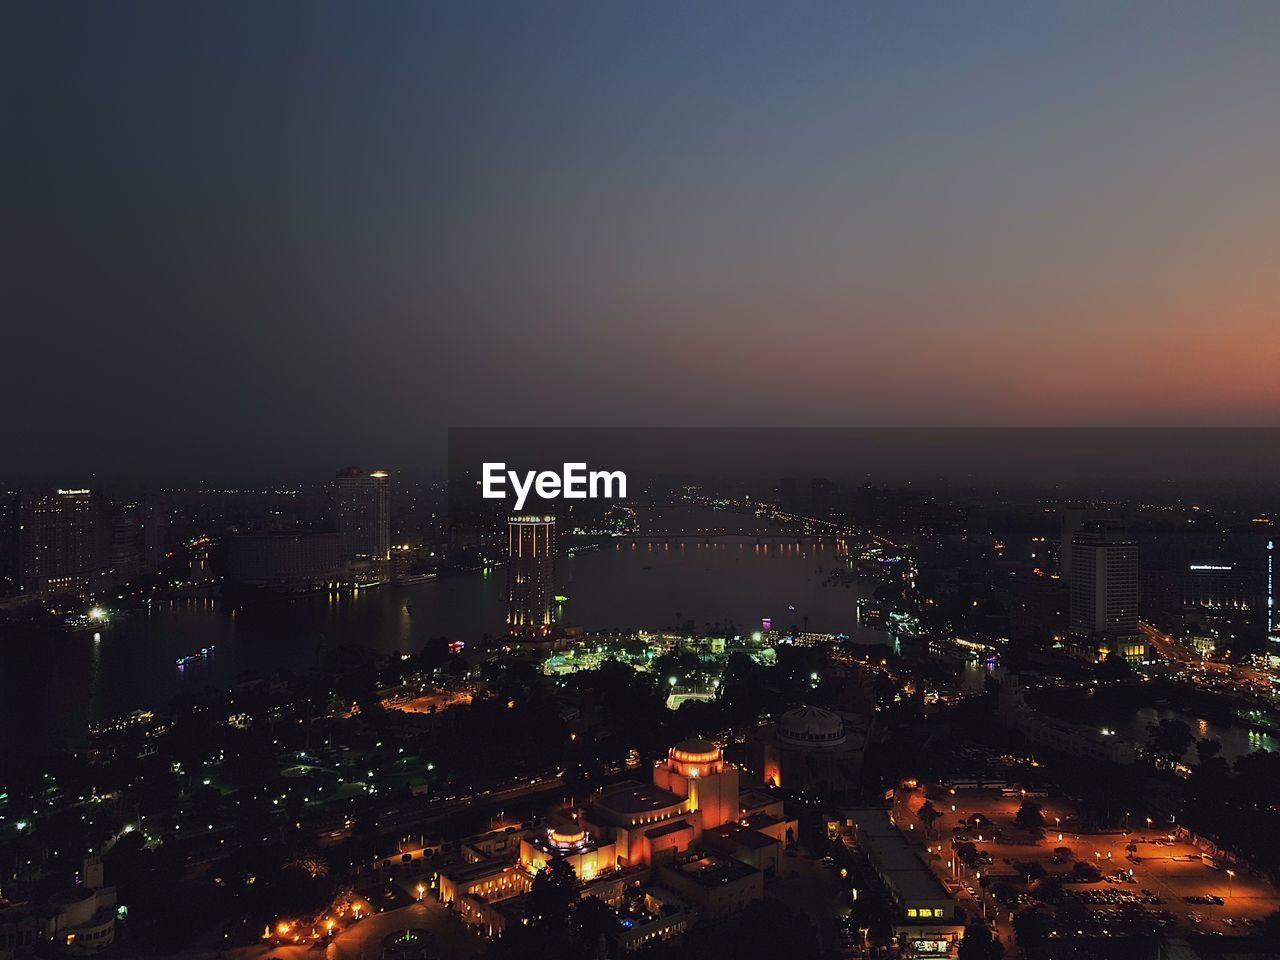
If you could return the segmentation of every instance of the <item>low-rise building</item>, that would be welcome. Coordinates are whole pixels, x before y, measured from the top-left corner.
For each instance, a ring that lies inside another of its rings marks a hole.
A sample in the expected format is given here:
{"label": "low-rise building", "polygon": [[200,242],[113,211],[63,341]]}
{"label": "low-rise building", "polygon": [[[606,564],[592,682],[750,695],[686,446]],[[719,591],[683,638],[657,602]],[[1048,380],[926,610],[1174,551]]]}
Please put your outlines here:
{"label": "low-rise building", "polygon": [[703,917],[714,920],[729,916],[741,910],[749,903],[764,898],[764,873],[756,867],[743,863],[732,857],[706,852],[694,851],[671,863],[663,864],[656,868],[655,877],[658,883],[669,888],[696,908]]}
{"label": "low-rise building", "polygon": [[894,905],[893,931],[903,956],[950,954],[954,951],[963,935],[964,925],[956,920],[954,899],[925,861],[920,847],[911,843],[890,820],[888,811],[882,808],[860,808],[848,812],[859,848],[888,890]]}

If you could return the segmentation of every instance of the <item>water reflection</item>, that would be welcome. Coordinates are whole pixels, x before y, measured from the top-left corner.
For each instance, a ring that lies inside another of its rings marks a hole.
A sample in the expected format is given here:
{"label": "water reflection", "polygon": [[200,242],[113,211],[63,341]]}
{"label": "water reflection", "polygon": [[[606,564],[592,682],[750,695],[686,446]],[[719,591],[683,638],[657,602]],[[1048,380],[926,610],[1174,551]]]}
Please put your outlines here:
{"label": "water reflection", "polygon": [[[328,649],[349,642],[384,652],[414,650],[431,636],[474,640],[503,630],[506,575],[501,568],[470,575],[411,585],[277,600],[238,607],[208,599],[172,600],[113,621],[97,644],[85,633],[44,643],[13,643],[0,636],[0,722],[34,735],[8,738],[1,750],[39,750],[51,743],[79,743],[89,723],[143,706],[162,708],[177,693],[233,684],[247,671],[266,673],[279,669],[307,673]],[[880,643],[885,635],[857,624],[856,601],[872,592],[870,583],[830,583],[827,576],[843,549],[835,543],[759,543],[754,536],[710,541],[636,541],[564,556],[558,565],[559,592],[568,598],[560,607],[565,621],[589,629],[672,629],[685,621],[746,631],[759,629],[762,617],[772,617],[775,628],[847,633],[857,639]],[[178,670],[175,661],[207,648],[214,650]]]}

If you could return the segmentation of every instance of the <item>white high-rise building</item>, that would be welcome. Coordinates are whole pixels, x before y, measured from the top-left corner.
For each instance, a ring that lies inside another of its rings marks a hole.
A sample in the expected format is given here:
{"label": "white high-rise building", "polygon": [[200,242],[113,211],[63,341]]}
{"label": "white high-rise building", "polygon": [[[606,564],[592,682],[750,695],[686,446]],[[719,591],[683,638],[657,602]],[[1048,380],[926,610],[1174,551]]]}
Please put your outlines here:
{"label": "white high-rise building", "polygon": [[1098,660],[1115,653],[1130,659],[1144,659],[1146,650],[1138,627],[1138,545],[1122,528],[1104,524],[1088,524],[1077,531],[1070,542],[1070,630],[1076,645],[1089,659]]}
{"label": "white high-rise building", "polygon": [[336,472],[338,545],[340,558],[352,579],[364,582],[386,580],[389,575],[390,553],[390,502],[389,473],[384,470],[371,470],[349,467]]}

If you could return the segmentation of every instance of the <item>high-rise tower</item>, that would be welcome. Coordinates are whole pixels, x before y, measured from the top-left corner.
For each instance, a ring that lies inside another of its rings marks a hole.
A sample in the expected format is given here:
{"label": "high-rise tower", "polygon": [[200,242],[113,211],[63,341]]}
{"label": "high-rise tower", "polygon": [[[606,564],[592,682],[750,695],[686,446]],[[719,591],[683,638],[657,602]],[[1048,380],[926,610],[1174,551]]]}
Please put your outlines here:
{"label": "high-rise tower", "polygon": [[1122,528],[1105,524],[1090,524],[1081,528],[1070,541],[1070,630],[1079,649],[1091,660],[1116,653],[1131,659],[1142,659],[1146,652],[1138,627],[1138,545]]}
{"label": "high-rise tower", "polygon": [[31,594],[63,594],[86,595],[111,586],[109,575],[109,532],[101,499],[89,489],[59,489],[48,493],[23,495],[19,502],[18,525],[19,582],[21,591]]}
{"label": "high-rise tower", "polygon": [[389,574],[390,550],[390,501],[389,474],[384,470],[371,470],[349,467],[338,471],[336,475],[338,544],[340,559],[356,580],[385,580]]}
{"label": "high-rise tower", "polygon": [[511,636],[529,639],[543,638],[550,635],[554,621],[555,518],[551,516],[518,514],[510,517],[508,523],[508,588],[506,621]]}

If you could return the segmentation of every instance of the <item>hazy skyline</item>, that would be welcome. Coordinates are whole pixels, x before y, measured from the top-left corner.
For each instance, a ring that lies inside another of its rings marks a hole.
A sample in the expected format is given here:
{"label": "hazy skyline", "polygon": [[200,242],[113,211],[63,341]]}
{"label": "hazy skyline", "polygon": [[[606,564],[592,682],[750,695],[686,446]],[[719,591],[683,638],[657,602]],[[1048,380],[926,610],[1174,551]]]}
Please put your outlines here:
{"label": "hazy skyline", "polygon": [[347,462],[409,463],[449,425],[1280,425],[1280,190],[1280,7],[1262,2],[1086,4],[659,4],[16,4],[5,19],[11,147],[6,153],[5,407],[11,416],[2,472],[132,469],[190,474],[240,461],[270,475]]}

